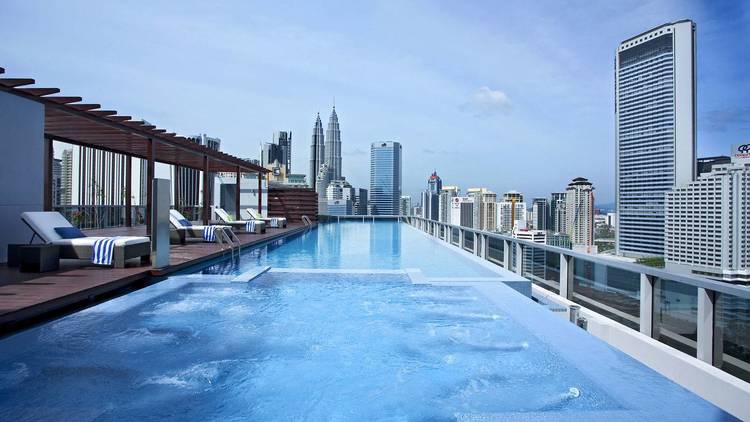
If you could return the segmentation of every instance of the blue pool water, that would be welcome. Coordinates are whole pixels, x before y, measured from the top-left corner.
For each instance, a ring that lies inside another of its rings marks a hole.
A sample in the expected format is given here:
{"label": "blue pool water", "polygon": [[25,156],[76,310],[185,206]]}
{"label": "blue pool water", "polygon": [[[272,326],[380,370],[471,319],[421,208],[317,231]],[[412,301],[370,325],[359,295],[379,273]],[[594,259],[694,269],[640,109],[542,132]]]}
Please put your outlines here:
{"label": "blue pool water", "polygon": [[[0,420],[220,420],[718,420],[728,417],[716,408],[498,282],[414,284],[405,273],[306,272],[273,269],[249,283],[230,282],[234,275],[201,274],[181,275],[0,341]],[[269,262],[304,262],[296,250],[296,238],[259,259]],[[322,257],[323,261],[339,269],[349,261]],[[409,258],[408,266],[426,262],[416,254]],[[405,226],[401,236],[411,236]],[[386,268],[397,266],[391,259]]]}
{"label": "blue pool water", "polygon": [[203,273],[214,273],[237,274],[260,265],[285,268],[305,268],[390,269],[419,268],[428,277],[458,276],[469,277],[480,277],[497,276],[497,274],[472,260],[459,254],[408,225],[390,221],[363,222],[349,221],[340,223],[322,224],[317,229],[284,241],[280,244],[272,244],[245,254],[238,266],[226,261],[205,269]]}

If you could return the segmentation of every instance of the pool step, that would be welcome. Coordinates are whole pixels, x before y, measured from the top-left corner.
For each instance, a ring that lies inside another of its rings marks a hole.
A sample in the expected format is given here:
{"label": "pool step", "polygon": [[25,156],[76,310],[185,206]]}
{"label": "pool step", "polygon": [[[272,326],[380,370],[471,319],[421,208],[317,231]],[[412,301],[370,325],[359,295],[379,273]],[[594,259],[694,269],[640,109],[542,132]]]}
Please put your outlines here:
{"label": "pool step", "polygon": [[263,266],[265,267],[260,267],[247,271],[232,279],[232,282],[247,282],[251,281],[261,275],[270,270],[272,268],[269,266]]}

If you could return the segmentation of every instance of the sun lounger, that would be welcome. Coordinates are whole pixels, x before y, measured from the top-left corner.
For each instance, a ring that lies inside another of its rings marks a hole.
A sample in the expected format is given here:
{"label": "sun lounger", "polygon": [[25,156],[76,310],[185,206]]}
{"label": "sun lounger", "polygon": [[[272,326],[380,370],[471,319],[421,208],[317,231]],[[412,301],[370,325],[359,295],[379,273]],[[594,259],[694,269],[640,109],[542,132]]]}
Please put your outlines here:
{"label": "sun lounger", "polygon": [[[44,243],[60,246],[60,259],[71,259],[92,260],[94,253],[94,247],[97,241],[108,238],[88,236],[68,238],[64,238],[60,233],[75,232],[75,228],[64,216],[57,212],[22,212],[21,217],[22,221],[33,231],[31,242],[38,236]],[[140,258],[142,263],[148,263],[150,259],[150,241],[148,237],[128,236],[112,237],[114,245],[111,258],[112,264],[115,268],[123,268],[127,259]]]}
{"label": "sun lounger", "polygon": [[250,218],[260,221],[265,221],[269,227],[274,228],[283,228],[287,226],[287,219],[284,217],[271,217],[265,218],[253,208],[246,208],[245,212],[246,211]]}
{"label": "sun lounger", "polygon": [[188,221],[178,210],[170,209],[170,223],[172,227],[174,236],[171,238],[182,244],[186,243],[187,239],[198,239],[209,242],[218,242],[221,240],[215,236],[215,231],[226,231],[227,238],[231,239],[235,237],[231,232],[231,227],[227,225],[212,225],[208,226],[200,225],[195,225]]}
{"label": "sun lounger", "polygon": [[266,233],[266,222],[258,220],[234,220],[222,207],[214,207],[214,211],[222,224],[230,225],[234,229],[246,232],[250,232],[258,234]]}

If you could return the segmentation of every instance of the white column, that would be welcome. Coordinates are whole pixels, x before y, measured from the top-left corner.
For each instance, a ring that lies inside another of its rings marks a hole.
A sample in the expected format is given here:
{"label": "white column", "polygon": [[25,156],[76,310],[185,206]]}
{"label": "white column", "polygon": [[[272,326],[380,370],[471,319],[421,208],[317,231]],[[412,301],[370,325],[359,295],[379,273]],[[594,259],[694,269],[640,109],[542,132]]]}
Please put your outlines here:
{"label": "white column", "polygon": [[464,243],[465,233],[463,228],[460,228],[459,231],[459,247],[462,248],[464,247]]}
{"label": "white column", "polygon": [[503,240],[504,244],[504,249],[503,247],[504,254],[503,261],[503,265],[505,269],[510,270],[511,266],[511,256],[512,258],[511,248],[513,245],[510,241],[506,240]]}
{"label": "white column", "polygon": [[515,272],[520,275],[524,274],[523,273],[523,248],[524,248],[520,243],[516,243],[515,245],[516,249],[516,268]]}
{"label": "white column", "polygon": [[559,272],[560,276],[560,296],[568,299],[570,296],[572,281],[572,270],[573,266],[572,257],[569,257],[561,253],[560,256],[560,268]]}
{"label": "white column", "polygon": [[698,303],[697,326],[697,358],[713,365],[713,338],[714,316],[714,306],[715,292],[702,288],[698,288],[697,297]]}
{"label": "white column", "polygon": [[653,328],[653,304],[654,296],[653,279],[646,274],[640,273],[640,332],[645,335],[651,337]]}

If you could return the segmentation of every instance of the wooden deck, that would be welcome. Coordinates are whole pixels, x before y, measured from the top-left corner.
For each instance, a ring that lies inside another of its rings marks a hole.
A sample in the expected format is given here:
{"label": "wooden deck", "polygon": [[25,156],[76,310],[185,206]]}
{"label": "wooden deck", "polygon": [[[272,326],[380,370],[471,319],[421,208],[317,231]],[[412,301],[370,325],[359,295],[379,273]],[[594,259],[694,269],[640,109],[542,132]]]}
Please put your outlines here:
{"label": "wooden deck", "polygon": [[[172,245],[170,253],[170,267],[157,270],[149,266],[141,266],[138,259],[129,261],[126,268],[118,269],[89,266],[85,262],[65,260],[61,261],[61,270],[44,273],[20,273],[17,268],[0,267],[0,336],[60,314],[71,311],[114,295],[149,284],[155,276],[163,276],[196,264],[225,255],[231,254],[226,247],[215,243],[193,242],[184,245]],[[301,223],[290,223],[286,229],[267,229],[266,234],[238,234],[243,246],[249,246],[304,230],[305,226]],[[145,226],[140,227],[91,230],[86,234],[111,236],[120,235],[145,236]]]}

